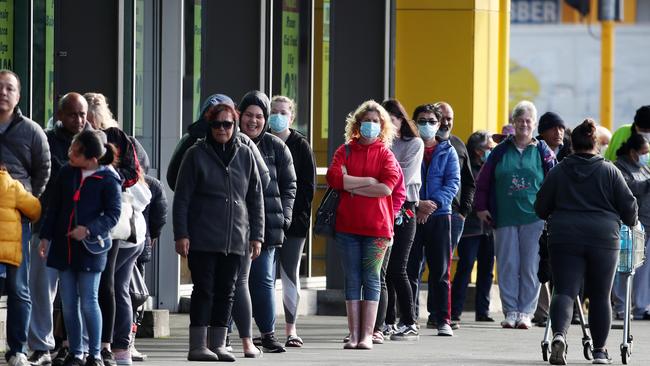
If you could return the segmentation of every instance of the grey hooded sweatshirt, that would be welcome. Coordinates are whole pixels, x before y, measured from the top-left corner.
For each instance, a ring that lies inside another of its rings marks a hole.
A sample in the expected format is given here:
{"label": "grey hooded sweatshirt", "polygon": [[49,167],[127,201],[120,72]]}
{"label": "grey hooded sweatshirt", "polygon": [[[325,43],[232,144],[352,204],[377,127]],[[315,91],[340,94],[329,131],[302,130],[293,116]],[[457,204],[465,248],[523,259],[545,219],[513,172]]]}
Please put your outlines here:
{"label": "grey hooded sweatshirt", "polygon": [[566,158],[548,173],[536,197],[535,210],[540,218],[547,220],[549,245],[574,244],[613,249],[619,249],[619,234],[621,222],[629,226],[637,224],[637,202],[620,172],[615,166],[598,155],[574,154]]}

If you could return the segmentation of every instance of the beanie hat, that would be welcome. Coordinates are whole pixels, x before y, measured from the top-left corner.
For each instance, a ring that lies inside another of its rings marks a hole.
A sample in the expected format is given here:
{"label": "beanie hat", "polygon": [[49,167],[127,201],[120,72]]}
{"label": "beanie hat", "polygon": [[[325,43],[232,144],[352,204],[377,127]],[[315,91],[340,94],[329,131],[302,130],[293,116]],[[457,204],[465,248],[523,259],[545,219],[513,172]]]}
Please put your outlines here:
{"label": "beanie hat", "polygon": [[255,90],[247,93],[243,96],[239,104],[238,109],[241,114],[251,105],[256,105],[260,107],[264,116],[265,120],[268,120],[268,116],[270,109],[270,101],[267,95],[259,91]]}
{"label": "beanie hat", "polygon": [[650,129],[650,105],[647,105],[640,107],[636,112],[634,119],[634,125],[644,129]]}
{"label": "beanie hat", "polygon": [[545,112],[540,118],[538,126],[538,133],[542,133],[547,130],[557,127],[563,127],[561,128],[566,129],[565,123],[561,117],[557,114],[553,112]]}
{"label": "beanie hat", "polygon": [[234,108],[236,107],[232,99],[226,95],[222,94],[214,94],[210,96],[202,103],[198,118],[201,119],[207,110],[211,107],[215,106],[219,104],[226,104]]}

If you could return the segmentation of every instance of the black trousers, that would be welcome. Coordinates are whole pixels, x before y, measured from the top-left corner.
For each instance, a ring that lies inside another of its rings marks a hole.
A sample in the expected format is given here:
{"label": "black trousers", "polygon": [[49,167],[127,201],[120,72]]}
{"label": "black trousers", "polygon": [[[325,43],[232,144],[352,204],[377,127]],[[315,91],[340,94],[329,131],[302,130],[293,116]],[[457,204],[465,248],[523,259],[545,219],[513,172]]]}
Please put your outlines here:
{"label": "black trousers", "polygon": [[450,270],[452,246],[451,239],[451,215],[445,215],[435,216],[431,215],[425,224],[418,224],[414,241],[407,267],[407,271],[415,302],[419,292],[419,279],[422,269],[424,255],[429,270],[428,283],[428,302],[433,310],[429,317],[435,320],[438,325],[445,323],[450,324],[451,320],[451,301]]}
{"label": "black trousers", "polygon": [[228,327],[233,303],[235,287],[241,261],[241,256],[230,254],[190,251],[188,257],[188,265],[193,283],[193,290],[191,295],[190,316],[190,326],[205,326]]}
{"label": "black trousers", "polygon": [[387,324],[396,324],[396,305],[398,305],[401,323],[407,325],[411,325],[415,323],[415,308],[412,290],[407,273],[407,266],[414,240],[416,231],[416,220],[413,218],[400,225],[395,226],[394,231],[394,243],[390,255],[390,259],[388,264],[386,280],[388,292],[388,305],[385,319]]}
{"label": "black trousers", "polygon": [[593,341],[594,348],[601,348],[605,346],[611,324],[611,308],[610,299],[614,276],[618,261],[619,250],[594,247],[577,244],[551,244],[549,248],[551,269],[554,288],[554,294],[551,301],[550,314],[553,332],[566,334],[571,321],[574,303],[584,279],[585,291],[590,299],[588,320]]}

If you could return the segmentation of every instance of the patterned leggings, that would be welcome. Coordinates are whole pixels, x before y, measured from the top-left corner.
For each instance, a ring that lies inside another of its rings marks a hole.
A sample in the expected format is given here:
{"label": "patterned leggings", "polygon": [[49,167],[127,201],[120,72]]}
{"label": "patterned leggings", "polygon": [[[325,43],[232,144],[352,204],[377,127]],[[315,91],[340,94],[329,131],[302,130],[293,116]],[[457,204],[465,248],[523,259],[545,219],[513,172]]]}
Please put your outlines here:
{"label": "patterned leggings", "polygon": [[360,235],[341,233],[336,233],[336,240],[337,249],[342,263],[345,276],[345,288],[346,300],[357,300],[378,301],[380,297],[380,273],[381,267],[390,239],[364,236]]}

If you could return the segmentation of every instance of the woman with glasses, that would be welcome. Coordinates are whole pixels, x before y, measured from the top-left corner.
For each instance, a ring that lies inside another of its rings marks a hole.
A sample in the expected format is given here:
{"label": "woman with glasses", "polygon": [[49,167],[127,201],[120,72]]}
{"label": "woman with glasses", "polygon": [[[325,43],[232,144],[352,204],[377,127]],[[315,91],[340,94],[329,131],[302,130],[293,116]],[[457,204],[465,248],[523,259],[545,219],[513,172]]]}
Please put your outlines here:
{"label": "woman with glasses", "polygon": [[451,237],[451,204],[460,187],[460,168],[457,153],[449,141],[436,137],[442,114],[439,108],[431,104],[425,104],[417,107],[412,115],[417,124],[419,134],[424,143],[424,152],[421,167],[422,186],[420,190],[416,218],[417,226],[414,244],[410,254],[407,268],[409,279],[415,289],[414,296],[418,294],[417,289],[425,255],[429,272],[429,288],[434,291],[428,295],[433,296],[432,311],[428,318],[435,320],[438,336],[453,336],[451,325],[450,293],[451,289],[449,275],[452,248]]}
{"label": "woman with glasses", "polygon": [[537,192],[540,188],[545,176],[556,163],[555,156],[546,143],[533,137],[537,122],[537,110],[530,101],[522,101],[515,106],[512,115],[515,131],[514,135],[510,135],[495,148],[481,169],[477,179],[477,187],[474,206],[478,217],[487,224],[495,228],[495,248],[500,294],[505,320],[500,323],[503,328],[529,329],[532,325],[532,316],[536,307],[540,286],[537,274],[539,263],[539,239],[545,224],[535,213],[534,206]]}
{"label": "woman with glasses", "polygon": [[[475,321],[494,322],[489,313],[490,293],[493,279],[494,257],[494,239],[491,227],[481,221],[473,210],[466,219],[464,229],[458,247],[458,262],[452,285],[452,316],[460,317],[465,301],[467,288],[474,263],[478,262],[476,286],[475,307]],[[492,134],[486,131],[478,131],[471,134],[466,144],[469,155],[473,175],[478,176],[480,170],[496,144],[492,139]]]}
{"label": "woman with glasses", "polygon": [[206,111],[205,118],[211,128],[204,139],[200,140],[186,152],[180,167],[173,206],[174,235],[176,242],[176,252],[187,259],[194,287],[191,295],[189,346],[188,361],[235,361],[234,357],[225,347],[228,323],[230,318],[236,281],[243,256],[249,253],[252,258],[259,256],[264,234],[264,213],[262,187],[252,150],[236,138],[238,114],[229,104],[218,104]]}

